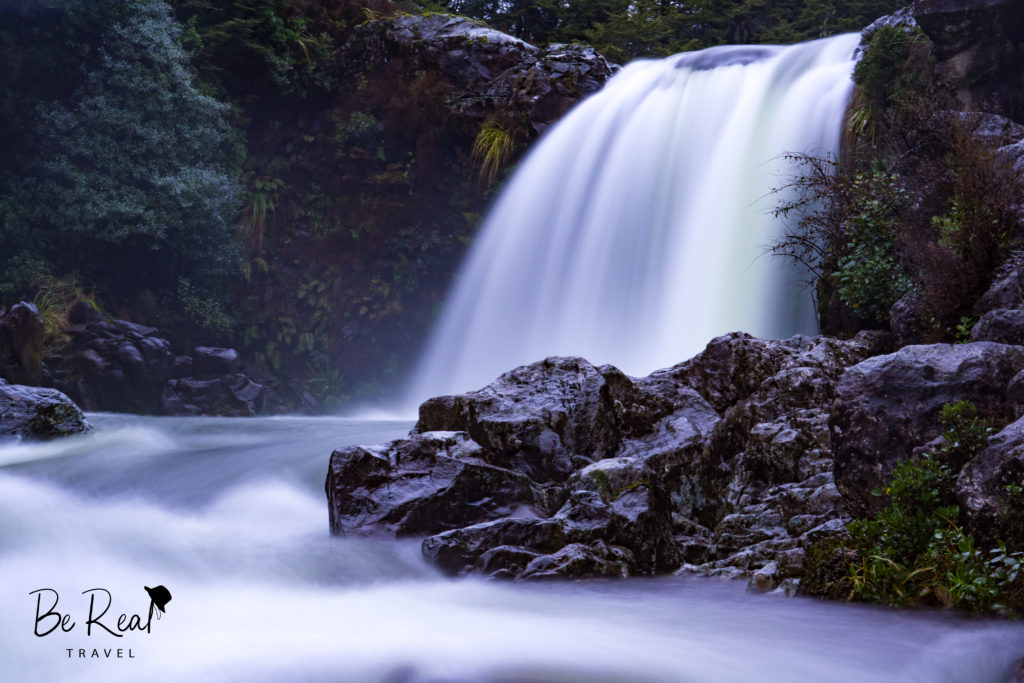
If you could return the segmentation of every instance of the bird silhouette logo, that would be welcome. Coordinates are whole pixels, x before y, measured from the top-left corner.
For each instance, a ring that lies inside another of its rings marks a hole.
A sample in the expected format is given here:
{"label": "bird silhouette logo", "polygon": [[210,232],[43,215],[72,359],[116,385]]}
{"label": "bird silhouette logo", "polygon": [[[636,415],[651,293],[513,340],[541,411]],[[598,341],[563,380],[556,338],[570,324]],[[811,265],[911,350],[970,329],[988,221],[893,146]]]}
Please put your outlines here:
{"label": "bird silhouette logo", "polygon": [[145,586],[144,587],[150,598],[151,602],[149,610],[151,619],[154,612],[154,607],[160,611],[157,614],[158,621],[161,617],[161,613],[164,613],[166,605],[172,598],[170,591],[162,584],[152,588]]}

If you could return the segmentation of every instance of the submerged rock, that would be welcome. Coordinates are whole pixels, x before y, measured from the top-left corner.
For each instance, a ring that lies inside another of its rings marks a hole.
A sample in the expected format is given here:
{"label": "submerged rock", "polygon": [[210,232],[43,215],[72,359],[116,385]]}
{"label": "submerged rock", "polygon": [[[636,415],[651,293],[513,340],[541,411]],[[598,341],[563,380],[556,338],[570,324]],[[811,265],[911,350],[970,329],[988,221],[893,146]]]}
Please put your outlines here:
{"label": "submerged rock", "polygon": [[801,575],[803,546],[842,528],[846,508],[832,481],[828,421],[836,384],[846,368],[888,348],[887,335],[865,332],[849,341],[803,336],[769,342],[738,333],[717,338],[696,358],[644,378],[630,378],[611,366],[596,367],[580,358],[552,358],[512,370],[482,390],[425,401],[414,434],[381,447],[344,449],[333,454],[326,484],[332,534],[426,535],[422,552],[445,571],[524,579],[651,574],[680,568],[701,573],[770,574],[783,583]]}
{"label": "submerged rock", "polygon": [[22,439],[47,439],[81,433],[91,430],[91,427],[80,409],[64,394],[54,389],[13,385],[0,378],[0,438],[11,437]]}

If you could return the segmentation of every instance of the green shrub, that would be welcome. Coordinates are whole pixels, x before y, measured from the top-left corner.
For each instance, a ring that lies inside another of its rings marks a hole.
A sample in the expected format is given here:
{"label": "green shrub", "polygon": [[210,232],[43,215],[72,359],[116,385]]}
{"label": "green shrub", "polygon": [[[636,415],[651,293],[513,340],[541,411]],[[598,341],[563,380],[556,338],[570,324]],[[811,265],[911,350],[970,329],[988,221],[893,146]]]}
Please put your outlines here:
{"label": "green shrub", "polygon": [[903,606],[930,604],[976,611],[1011,612],[1009,597],[1022,571],[1021,552],[1009,552],[1003,543],[987,552],[976,549],[974,539],[958,526],[959,509],[954,492],[956,472],[939,458],[954,462],[957,468],[984,448],[990,431],[969,400],[943,406],[940,418],[946,427],[940,452],[902,461],[893,469],[891,484],[874,494],[888,497],[889,505],[869,519],[857,520],[848,524],[847,546],[856,552],[856,559],[849,562],[849,599]]}

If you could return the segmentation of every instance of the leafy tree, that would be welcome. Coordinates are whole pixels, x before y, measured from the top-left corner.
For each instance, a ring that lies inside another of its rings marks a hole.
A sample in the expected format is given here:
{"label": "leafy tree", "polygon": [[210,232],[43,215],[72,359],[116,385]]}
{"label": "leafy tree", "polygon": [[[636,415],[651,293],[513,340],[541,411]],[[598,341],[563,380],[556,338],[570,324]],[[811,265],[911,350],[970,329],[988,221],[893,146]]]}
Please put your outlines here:
{"label": "leafy tree", "polygon": [[124,0],[117,8],[122,16],[102,31],[94,63],[69,103],[55,102],[37,109],[36,151],[23,170],[22,178],[0,205],[0,248],[6,253],[38,254],[60,274],[75,274],[96,285],[110,303],[122,304],[143,291],[173,293],[180,274],[189,274],[200,290],[211,294],[231,276],[237,264],[233,236],[238,207],[237,166],[241,158],[225,105],[197,91],[189,66],[189,56],[181,46],[181,29],[171,16],[170,7],[160,0]]}

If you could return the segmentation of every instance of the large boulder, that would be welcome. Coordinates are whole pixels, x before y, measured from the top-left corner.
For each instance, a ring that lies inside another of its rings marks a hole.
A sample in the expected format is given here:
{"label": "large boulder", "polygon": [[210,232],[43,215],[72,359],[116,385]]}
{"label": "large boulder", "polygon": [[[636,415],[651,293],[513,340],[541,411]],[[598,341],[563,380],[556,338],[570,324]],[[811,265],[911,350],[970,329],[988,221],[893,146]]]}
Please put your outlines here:
{"label": "large boulder", "polygon": [[[1008,391],[1011,380],[1024,366],[1024,347],[987,342],[955,345],[942,344],[905,347],[894,353],[868,359],[847,370],[839,382],[831,419],[836,485],[855,514],[864,515],[883,507],[884,501],[871,493],[889,483],[894,464],[909,457],[915,449],[937,438],[944,428],[939,418],[943,405],[966,399],[975,403],[979,415],[997,425],[1004,425],[1016,417],[1017,408]],[[949,464],[958,469],[963,462]]]}
{"label": "large boulder", "polygon": [[1024,418],[1011,424],[990,439],[988,447],[963,467],[957,480],[956,489],[957,497],[965,516],[964,522],[968,531],[973,534],[983,544],[993,547],[995,542],[1001,540],[1020,548],[1024,546]]}
{"label": "large boulder", "polygon": [[12,437],[18,439],[47,439],[90,431],[91,427],[80,409],[65,395],[55,389],[13,385],[0,378],[0,439]]}

